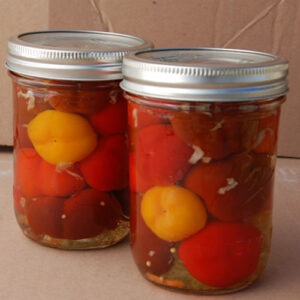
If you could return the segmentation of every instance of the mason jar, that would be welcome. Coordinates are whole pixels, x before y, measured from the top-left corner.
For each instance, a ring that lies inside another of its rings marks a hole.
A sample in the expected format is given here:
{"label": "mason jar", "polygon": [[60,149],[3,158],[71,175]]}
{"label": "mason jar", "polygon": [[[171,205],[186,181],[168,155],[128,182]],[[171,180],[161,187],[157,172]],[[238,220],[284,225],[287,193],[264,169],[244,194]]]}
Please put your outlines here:
{"label": "mason jar", "polygon": [[126,92],[128,103],[129,136],[130,144],[129,164],[131,199],[131,247],[136,264],[143,276],[157,285],[191,293],[210,294],[220,294],[232,292],[246,287],[259,277],[266,265],[270,250],[272,227],[272,202],[280,110],[287,91],[287,62],[281,58],[265,53],[243,50],[208,48],[188,48],[184,49],[162,49],[143,51],[126,56],[123,62],[123,80],[120,85]]}
{"label": "mason jar", "polygon": [[12,80],[14,107],[14,179],[13,190],[16,219],[25,235],[35,241],[48,246],[66,249],[83,249],[107,247],[121,241],[129,232],[129,212],[128,179],[127,104],[118,85],[122,77],[121,68],[122,57],[127,53],[151,48],[152,44],[137,37],[113,33],[88,31],[40,31],[21,34],[9,40],[8,45],[7,69]]}

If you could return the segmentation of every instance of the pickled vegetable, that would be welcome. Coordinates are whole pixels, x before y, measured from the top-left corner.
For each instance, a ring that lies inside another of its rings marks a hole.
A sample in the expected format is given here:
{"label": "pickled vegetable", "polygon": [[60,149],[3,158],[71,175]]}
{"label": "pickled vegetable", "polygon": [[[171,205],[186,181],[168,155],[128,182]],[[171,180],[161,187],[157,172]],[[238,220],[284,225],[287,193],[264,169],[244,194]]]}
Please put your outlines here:
{"label": "pickled vegetable", "polygon": [[28,125],[28,131],[29,137],[36,150],[43,159],[50,163],[54,164],[79,161],[88,156],[95,148],[97,144],[97,136],[88,121],[79,115],[52,110],[46,110],[36,116]]}
{"label": "pickled vegetable", "polygon": [[[174,262],[173,254],[171,253],[175,250],[173,243],[163,240],[153,233],[145,223],[141,217],[138,222],[137,231],[131,240],[134,256],[137,264],[140,269],[144,272],[150,272],[151,274],[160,275],[170,270]],[[137,225],[132,224],[133,227]]]}
{"label": "pickled vegetable", "polygon": [[205,112],[194,112],[188,113],[184,112],[172,113],[170,119],[175,133],[184,141],[188,144],[197,146],[203,153],[203,157],[214,159],[218,159],[223,158],[231,154],[250,150],[255,141],[258,125],[258,121],[254,119],[244,119],[242,114],[237,114],[234,116],[228,115],[226,116],[218,111],[216,107],[217,113]]}
{"label": "pickled vegetable", "polygon": [[102,192],[91,189],[86,189],[65,201],[64,207],[63,224],[63,234],[65,239],[78,239],[87,238],[99,235],[104,229],[115,229],[122,215],[121,207],[116,198],[106,192]]}
{"label": "pickled vegetable", "polygon": [[141,204],[141,214],[148,227],[159,237],[163,240],[174,242],[182,240],[192,235],[200,230],[205,226],[207,218],[206,209],[199,197],[187,189],[177,186],[168,186],[166,187],[154,187],[148,190],[144,195]]}
{"label": "pickled vegetable", "polygon": [[[137,135],[136,142],[135,162],[137,170],[136,176],[142,177],[141,180],[148,182],[149,186],[162,185],[170,185],[175,183],[185,175],[187,171],[191,166],[189,160],[193,153],[193,148],[181,141],[174,133],[170,125],[156,124],[151,126],[143,127]],[[137,186],[138,191],[145,191],[140,189],[139,185]]]}
{"label": "pickled vegetable", "polygon": [[77,166],[69,166],[61,169],[43,160],[33,148],[21,148],[18,152],[16,157],[15,180],[15,186],[24,196],[29,197],[45,196],[62,197],[71,195],[83,189],[86,184]]}
{"label": "pickled vegetable", "polygon": [[245,280],[254,272],[258,264],[262,247],[262,236],[259,230],[250,224],[242,223],[233,223],[211,222],[200,232],[182,243],[179,248],[179,257],[189,272],[198,280],[210,286],[224,288],[232,286]]}
{"label": "pickled vegetable", "polygon": [[56,110],[69,113],[92,114],[95,112],[100,110],[105,107],[112,97],[119,91],[118,86],[118,82],[111,81],[97,82],[81,82],[79,83],[71,81],[57,81],[53,80],[48,82],[48,86],[47,93],[45,100]]}
{"label": "pickled vegetable", "polygon": [[212,162],[208,164],[202,163],[197,164],[189,173],[186,177],[184,181],[185,186],[199,195],[205,202],[209,212],[218,219],[226,221],[233,221],[243,219],[256,213],[265,203],[272,188],[272,178],[274,171],[274,165],[272,157],[265,155],[259,155],[243,153],[238,155],[235,155],[226,160]]}
{"label": "pickled vegetable", "polygon": [[128,159],[126,139],[125,135],[114,135],[116,136],[105,137],[100,139],[97,147],[93,153],[85,159],[80,162],[80,168],[86,180],[90,186],[98,190],[103,191],[117,190],[124,189],[128,184]]}
{"label": "pickled vegetable", "polygon": [[113,98],[111,96],[109,103],[107,103],[105,107],[95,113],[91,114],[89,118],[91,123],[100,135],[105,136],[119,134],[123,133],[127,131],[127,104],[125,100],[120,93],[119,94],[115,94]]}
{"label": "pickled vegetable", "polygon": [[32,232],[38,236],[48,235],[57,238],[63,238],[63,233],[62,220],[64,216],[63,208],[64,206],[64,200],[61,198],[51,197],[46,196],[42,197],[38,197],[32,198],[26,202],[25,213],[27,217],[28,223]]}

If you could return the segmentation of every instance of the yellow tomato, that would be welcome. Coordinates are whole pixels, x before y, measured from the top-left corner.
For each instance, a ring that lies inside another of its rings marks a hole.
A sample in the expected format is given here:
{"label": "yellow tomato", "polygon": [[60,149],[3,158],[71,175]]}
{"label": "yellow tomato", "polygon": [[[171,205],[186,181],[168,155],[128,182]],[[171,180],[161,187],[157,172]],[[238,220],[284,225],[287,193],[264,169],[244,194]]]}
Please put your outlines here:
{"label": "yellow tomato", "polygon": [[34,118],[28,125],[28,135],[34,147],[43,159],[50,163],[55,164],[63,162],[73,162],[80,161],[91,153],[95,148],[97,144],[97,136],[93,129],[87,120],[81,116],[76,114],[62,112],[54,110],[45,110]]}
{"label": "yellow tomato", "polygon": [[206,209],[202,201],[197,195],[185,188],[177,186],[155,186],[147,191],[142,198],[141,207],[141,213],[145,223],[159,238],[167,241],[176,242],[184,239],[194,234],[200,230],[206,225],[207,217]]}

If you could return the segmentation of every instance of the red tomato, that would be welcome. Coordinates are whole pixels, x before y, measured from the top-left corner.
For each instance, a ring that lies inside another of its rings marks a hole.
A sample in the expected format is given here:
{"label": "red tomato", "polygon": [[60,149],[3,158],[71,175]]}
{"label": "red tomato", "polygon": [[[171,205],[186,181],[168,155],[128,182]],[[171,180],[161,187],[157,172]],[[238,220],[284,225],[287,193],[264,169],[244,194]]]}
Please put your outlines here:
{"label": "red tomato", "polygon": [[15,167],[15,185],[25,196],[30,197],[45,196],[62,197],[70,195],[82,190],[85,185],[85,183],[78,169],[75,165],[61,170],[57,169],[57,166],[51,164],[43,160],[33,148],[20,148],[17,152]]}
{"label": "red tomato", "polygon": [[226,115],[222,113],[214,113],[192,112],[188,113],[184,112],[177,112],[170,115],[170,120],[172,124],[175,134],[188,144],[198,146],[203,152],[203,156],[215,159],[219,159],[227,156],[233,153],[236,153],[251,149],[257,133],[258,121],[251,119],[246,115],[240,114],[242,115],[235,114],[234,116]]}
{"label": "red tomato", "polygon": [[[139,132],[137,137],[135,157],[136,171],[135,175],[137,184],[136,189],[138,191],[144,191],[142,186],[138,186],[138,182],[148,182],[149,186],[158,185],[168,185],[176,183],[179,180],[183,178],[190,166],[189,160],[193,153],[193,149],[178,138],[174,133],[170,125],[157,124],[142,128]],[[143,179],[137,179],[138,175]]]}
{"label": "red tomato", "polygon": [[151,125],[163,123],[166,123],[166,117],[167,119],[166,113],[159,109],[153,108],[151,108],[147,106],[143,106],[130,101],[128,103],[128,123],[131,128],[140,128]]}
{"label": "red tomato", "polygon": [[103,136],[118,134],[123,133],[127,131],[127,101],[123,98],[121,94],[118,94],[100,110],[90,116],[89,119],[98,133]]}
{"label": "red tomato", "polygon": [[131,196],[131,208],[133,212],[131,215],[131,245],[134,258],[137,265],[143,274],[144,273],[149,272],[156,275],[160,275],[168,271],[172,267],[174,260],[172,253],[172,249],[176,251],[173,244],[169,242],[164,241],[157,237],[145,224],[139,212],[138,214],[134,211],[139,210],[139,204],[141,200],[138,195],[133,193]]}
{"label": "red tomato", "polygon": [[16,189],[20,190],[21,193],[26,197],[32,197],[41,196],[40,189],[40,184],[38,181],[39,178],[38,171],[41,160],[41,158],[33,148],[20,148],[15,152],[16,156],[15,155],[14,174],[14,182]]}
{"label": "red tomato", "polygon": [[68,196],[80,191],[86,186],[85,182],[80,172],[78,167],[75,165],[69,167],[61,170],[58,169],[53,165],[42,160],[40,164],[39,172],[40,174],[41,192],[45,195],[49,195],[59,197]]}
{"label": "red tomato", "polygon": [[126,141],[126,137],[123,135],[118,135],[114,136],[101,138],[94,152],[80,163],[80,168],[85,179],[90,186],[101,191],[109,191],[122,189],[128,187],[128,147]]}
{"label": "red tomato", "polygon": [[92,237],[98,235],[105,229],[114,229],[116,226],[122,215],[121,206],[114,196],[107,193],[91,189],[87,189],[66,200],[64,206],[64,212],[63,224],[64,238],[69,239],[80,239]]}
{"label": "red tomato", "polygon": [[241,283],[249,277],[255,270],[258,264],[262,248],[262,236],[258,229],[249,224],[243,223],[238,223],[214,222],[207,225],[203,230],[181,243],[179,247],[179,257],[183,264],[191,275],[201,282],[214,287],[225,288]]}
{"label": "red tomato", "polygon": [[63,85],[61,80],[57,83],[58,82],[52,81],[48,83],[47,98],[49,104],[57,110],[65,112],[73,113],[90,114],[95,112],[103,108],[114,96],[119,90],[118,86],[118,82],[114,81],[110,82],[66,82]]}
{"label": "red tomato", "polygon": [[129,157],[129,168],[130,170],[129,175],[130,175],[129,180],[130,186],[130,190],[134,192],[139,191],[145,191],[152,187],[154,185],[149,181],[147,181],[146,176],[142,176],[140,173],[140,172],[136,167],[136,157],[134,152],[130,152]]}
{"label": "red tomato", "polygon": [[209,163],[208,164],[202,163],[196,164],[188,174],[184,181],[185,186],[199,195],[205,201],[208,211],[217,218],[221,220],[228,221],[241,220],[254,214],[261,208],[268,199],[272,189],[274,170],[274,165],[271,157],[263,154],[259,155],[245,154],[234,155],[226,160]]}
{"label": "red tomato", "polygon": [[52,237],[59,238],[63,237],[62,227],[63,209],[64,201],[62,198],[48,197],[38,197],[26,202],[26,206],[25,210],[29,226],[34,234],[39,235],[48,235]]}

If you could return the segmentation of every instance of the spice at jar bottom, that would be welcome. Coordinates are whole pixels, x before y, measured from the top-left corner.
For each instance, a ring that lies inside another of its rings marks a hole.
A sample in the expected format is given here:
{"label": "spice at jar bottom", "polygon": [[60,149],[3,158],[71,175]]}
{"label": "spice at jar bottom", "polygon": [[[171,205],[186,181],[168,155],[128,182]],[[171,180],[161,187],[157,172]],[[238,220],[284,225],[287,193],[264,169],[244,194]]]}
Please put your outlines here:
{"label": "spice at jar bottom", "polygon": [[273,188],[280,109],[287,92],[287,61],[266,53],[227,49],[193,48],[189,49],[160,49],[140,52],[126,56],[123,63],[124,78],[120,86],[125,90],[128,103],[128,114],[130,147],[129,163],[131,206],[131,249],[137,266],[144,277],[157,285],[189,293],[218,294],[233,292],[247,287],[261,275],[267,263],[271,245]]}
{"label": "spice at jar bottom", "polygon": [[25,235],[35,241],[44,245],[66,249],[80,249],[103,248],[117,243],[129,234],[128,152],[127,131],[127,104],[120,88],[122,58],[127,52],[151,48],[151,44],[135,37],[110,33],[79,31],[46,31],[40,32],[26,33],[10,40],[7,67],[13,83],[14,113],[14,206],[17,221]]}

